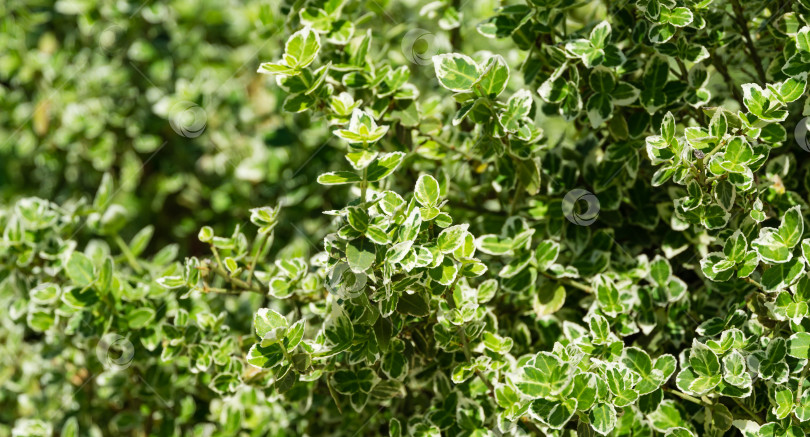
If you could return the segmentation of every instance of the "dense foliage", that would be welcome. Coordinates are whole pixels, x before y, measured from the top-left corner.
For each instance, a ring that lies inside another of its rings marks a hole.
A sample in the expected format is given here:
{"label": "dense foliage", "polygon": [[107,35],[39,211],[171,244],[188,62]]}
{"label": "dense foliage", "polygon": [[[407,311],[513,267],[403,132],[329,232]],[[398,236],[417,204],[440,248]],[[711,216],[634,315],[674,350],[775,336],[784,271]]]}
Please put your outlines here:
{"label": "dense foliage", "polygon": [[806,0],[642,0],[593,2],[569,0],[458,1],[296,0],[239,3],[210,0],[151,2],[11,0],[0,5],[0,106],[0,230],[0,341],[0,435],[414,435],[802,436],[810,432],[810,238],[804,238],[810,188],[808,73],[810,69],[810,2]]}

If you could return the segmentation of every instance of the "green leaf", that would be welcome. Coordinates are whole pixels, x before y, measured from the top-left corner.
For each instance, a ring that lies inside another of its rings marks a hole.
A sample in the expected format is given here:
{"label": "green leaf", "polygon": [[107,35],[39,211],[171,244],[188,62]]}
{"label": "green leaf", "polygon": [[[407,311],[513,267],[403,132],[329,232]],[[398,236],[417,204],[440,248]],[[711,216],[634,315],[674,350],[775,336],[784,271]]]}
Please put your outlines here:
{"label": "green leaf", "polygon": [[659,254],[650,264],[650,277],[654,283],[660,286],[666,286],[670,281],[672,274],[672,269],[667,259],[662,257]]}
{"label": "green leaf", "polygon": [[774,394],[774,400],[776,404],[773,405],[772,412],[778,420],[784,419],[786,417],[793,411],[793,393],[789,388],[777,390]]}
{"label": "green leaf", "polygon": [[132,329],[139,329],[143,328],[154,319],[155,315],[155,310],[151,308],[147,307],[141,307],[128,312],[127,317],[128,326]]}
{"label": "green leaf", "polygon": [[379,141],[388,131],[389,126],[378,126],[373,116],[358,108],[354,109],[347,129],[340,129],[333,131],[333,134],[346,141],[351,144],[361,144],[365,145]]}
{"label": "green leaf", "polygon": [[362,368],[354,370],[337,370],[333,375],[333,386],[338,393],[349,395],[360,392],[368,394],[379,379],[371,368]]}
{"label": "green leaf", "polygon": [[298,70],[306,67],[312,63],[317,55],[321,47],[319,35],[311,27],[306,27],[292,34],[285,44],[285,52],[283,58],[286,65],[294,69]]}
{"label": "green leaf", "polygon": [[742,85],[743,91],[743,102],[748,110],[759,119],[768,122],[779,122],[784,121],[787,116],[787,111],[784,110],[777,100],[773,98],[771,91],[767,88],[763,90],[756,84],[750,83]]}
{"label": "green leaf", "polygon": [[596,295],[597,301],[605,314],[614,317],[624,312],[625,311],[625,307],[621,301],[619,292],[615,285],[610,281],[599,281],[596,286]]}
{"label": "green leaf", "polygon": [[323,185],[335,185],[351,183],[361,182],[362,178],[357,174],[353,172],[347,171],[339,171],[337,172],[330,172],[322,174],[318,177],[317,182]]}
{"label": "green leaf", "polygon": [[761,283],[764,290],[770,292],[776,292],[784,289],[792,284],[805,274],[805,266],[802,258],[795,258],[785,263],[776,264],[769,268],[762,274]]}
{"label": "green leaf", "polygon": [[595,128],[599,127],[603,123],[611,118],[613,114],[613,101],[610,95],[602,93],[597,93],[590,97],[586,104],[586,109],[588,113],[588,117],[592,127]]}
{"label": "green leaf", "polygon": [[60,437],[79,437],[79,426],[77,418],[74,416],[67,419],[61,428]]}
{"label": "green leaf", "polygon": [[565,399],[554,406],[550,412],[547,421],[549,426],[554,429],[561,429],[570,421],[577,409],[577,399]]}
{"label": "green leaf", "polygon": [[391,152],[379,156],[376,161],[370,164],[367,169],[367,180],[371,182],[376,182],[383,179],[392,173],[398,168],[405,156],[405,152]]}
{"label": "green leaf", "polygon": [[738,136],[731,139],[726,147],[726,150],[723,156],[726,161],[737,164],[748,164],[754,157],[753,149],[743,137]]}
{"label": "green leaf", "polygon": [[376,258],[376,251],[374,243],[364,239],[350,241],[346,247],[346,259],[352,271],[356,273],[362,273],[370,269]]}
{"label": "green leaf", "polygon": [[788,340],[788,355],[789,355],[795,358],[804,359],[810,359],[810,333],[802,332],[792,334]]}
{"label": "green leaf", "polygon": [[782,222],[778,230],[780,236],[788,248],[793,248],[800,242],[804,229],[804,220],[801,211],[800,206],[796,205],[785,212],[782,218]]}
{"label": "green leaf", "polygon": [[616,427],[617,421],[617,417],[616,412],[612,404],[608,403],[599,403],[593,407],[588,416],[592,429],[601,435],[606,435],[612,431]]}
{"label": "green leaf", "polygon": [[647,416],[653,429],[662,433],[674,428],[681,428],[686,424],[681,415],[675,402],[669,399],[666,399],[660,403],[657,409],[652,413]]}
{"label": "green leaf", "polygon": [[477,94],[483,97],[487,97],[494,98],[501,94],[505,89],[508,83],[510,75],[508,66],[505,60],[500,55],[496,55],[489,58],[483,66],[479,79],[474,84],[475,90]]}
{"label": "green leaf", "polygon": [[611,339],[612,341],[609,323],[605,318],[599,315],[593,315],[588,322],[590,329],[593,344],[607,344]]}
{"label": "green leaf", "polygon": [[331,307],[331,312],[324,326],[323,332],[325,339],[324,349],[315,354],[319,357],[325,357],[332,356],[347,349],[351,346],[355,333],[354,327],[345,310],[337,303],[333,303]]}
{"label": "green leaf", "polygon": [[511,238],[503,238],[493,234],[485,234],[487,235],[482,235],[476,239],[476,248],[485,253],[491,255],[502,255],[511,254],[512,250],[513,242]]}
{"label": "green leaf", "polygon": [[705,345],[695,340],[693,342],[689,357],[689,363],[692,369],[699,375],[708,377],[718,375],[720,374],[720,363],[718,357],[712,350]]}
{"label": "green leaf", "polygon": [[439,184],[434,177],[424,174],[418,178],[416,185],[414,195],[419,204],[424,207],[437,206],[440,196]]}
{"label": "green leaf", "polygon": [[668,23],[678,27],[683,27],[692,23],[693,19],[693,15],[691,11],[684,7],[676,7],[670,10],[668,7],[662,7],[660,13],[659,22]]}
{"label": "green leaf", "polygon": [[743,388],[750,387],[752,380],[751,376],[746,369],[746,361],[744,356],[738,351],[734,350],[723,358],[723,379],[728,383],[735,386]]}
{"label": "green leaf", "polygon": [[259,369],[270,369],[281,363],[284,358],[284,354],[282,347],[279,343],[275,343],[263,348],[260,344],[254,344],[249,351],[246,357],[246,361],[251,365]]}
{"label": "green leaf", "polygon": [[610,24],[606,21],[602,21],[595,26],[590,33],[589,40],[592,46],[598,49],[605,48],[611,33],[611,28]]}
{"label": "green leaf", "polygon": [[531,94],[528,90],[522,89],[511,96],[507,103],[506,109],[498,115],[498,120],[501,126],[508,132],[517,132],[525,118],[529,115],[533,102]]}
{"label": "green leaf", "polygon": [[807,71],[798,76],[789,78],[780,84],[773,88],[777,90],[780,101],[787,103],[797,100],[803,95],[807,86]]}
{"label": "green leaf", "polygon": [[256,334],[259,338],[263,338],[270,332],[284,327],[285,332],[288,325],[286,318],[285,318],[274,310],[266,308],[260,308],[254,315],[254,327]]}
{"label": "green leaf", "polygon": [[782,219],[782,223],[778,229],[770,228],[762,228],[757,239],[753,240],[751,244],[763,260],[773,264],[789,262],[793,257],[791,249],[799,243],[804,230],[804,224],[798,204],[786,211]]}
{"label": "green leaf", "polygon": [[570,366],[563,362],[553,354],[546,352],[540,352],[531,359],[520,370],[520,378],[517,386],[522,393],[534,399],[558,394],[567,386],[567,380],[566,375]]}
{"label": "green leaf", "polygon": [[467,235],[468,224],[458,225],[449,227],[441,231],[437,238],[437,245],[439,250],[443,253],[449,253],[454,251],[460,247],[464,241],[465,235]]}
{"label": "green leaf", "polygon": [[68,260],[65,268],[68,276],[75,284],[81,287],[86,287],[94,283],[96,279],[95,270],[93,264],[87,256],[79,252],[73,252]]}
{"label": "green leaf", "polygon": [[558,258],[560,251],[560,244],[554,241],[549,240],[545,240],[540,242],[535,250],[535,254],[534,261],[538,269],[542,271],[548,270],[548,269]]}
{"label": "green leaf", "polygon": [[473,59],[466,55],[454,53],[437,55],[433,57],[433,61],[435,72],[440,84],[444,87],[455,92],[463,92],[470,91],[473,86],[478,80],[481,73],[478,66]]}
{"label": "green leaf", "polygon": [[810,27],[804,25],[796,34],[796,47],[799,51],[806,52],[810,52]]}
{"label": "green leaf", "polygon": [[115,193],[114,188],[114,183],[112,175],[108,172],[103,175],[95,196],[93,202],[93,207],[102,212],[110,203]]}
{"label": "green leaf", "polygon": [[614,89],[616,85],[616,81],[611,71],[603,67],[595,68],[589,77],[589,83],[592,89],[597,93],[610,94]]}
{"label": "green leaf", "polygon": [[432,279],[442,285],[448,286],[455,280],[458,273],[458,267],[454,261],[448,257],[444,257],[441,264],[429,270],[429,274]]}
{"label": "green leaf", "polygon": [[566,392],[566,397],[574,398],[577,402],[577,409],[581,411],[588,411],[597,399],[598,389],[599,383],[601,382],[596,374],[588,372],[575,374],[573,380]]}

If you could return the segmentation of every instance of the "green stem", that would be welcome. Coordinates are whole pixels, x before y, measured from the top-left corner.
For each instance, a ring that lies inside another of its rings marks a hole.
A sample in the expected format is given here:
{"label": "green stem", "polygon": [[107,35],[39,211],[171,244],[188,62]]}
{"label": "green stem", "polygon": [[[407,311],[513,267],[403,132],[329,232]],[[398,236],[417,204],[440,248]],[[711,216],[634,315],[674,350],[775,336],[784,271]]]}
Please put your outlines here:
{"label": "green stem", "polygon": [[808,367],[806,363],[802,370],[798,383],[797,387],[795,400],[796,404],[800,404],[801,396],[805,378],[806,378]]}
{"label": "green stem", "polygon": [[713,404],[687,394],[675,389],[673,389],[666,387],[662,387],[665,391],[690,402],[703,406],[712,406]]}
{"label": "green stem", "polygon": [[248,273],[248,277],[247,284],[252,286],[253,275],[257,261],[264,249],[266,244],[269,239],[270,234],[261,234],[258,249],[254,255],[249,266]]}
{"label": "green stem", "polygon": [[515,214],[515,211],[523,191],[523,185],[521,180],[518,180],[515,190],[510,203],[510,208],[509,215],[512,216]]}
{"label": "green stem", "polygon": [[763,423],[763,422],[758,415],[754,412],[747,406],[737,398],[732,398],[737,405],[742,409],[753,419],[760,425],[764,424]]}
{"label": "green stem", "polygon": [[211,246],[210,246],[216,262],[217,267],[218,266],[222,266],[223,264],[217,248],[212,244]]}
{"label": "green stem", "polygon": [[222,265],[218,263],[211,266],[213,272],[222,277],[227,281],[233,285],[246,291],[258,293],[263,295],[267,293],[265,291],[261,286],[254,284],[250,284],[238,278],[233,277],[221,266]]}
{"label": "green stem", "polygon": [[740,108],[745,108],[743,98],[728,71],[727,68],[723,62],[723,60],[719,59],[715,53],[712,53],[711,56],[712,63],[717,71],[722,75],[730,91],[735,100],[739,103]]}
{"label": "green stem", "polygon": [[764,291],[763,286],[759,283],[753,279],[749,278],[751,277],[749,277],[743,278],[744,281],[756,286],[758,288],[763,291]]}
{"label": "green stem", "polygon": [[715,176],[705,179],[704,184],[705,185],[709,185],[716,181],[724,178],[727,177],[727,173],[722,175]]}
{"label": "green stem", "polygon": [[361,200],[364,204],[366,202],[367,188],[368,187],[367,176],[368,169],[367,167],[363,169],[363,170],[361,186]]}
{"label": "green stem", "polygon": [[114,237],[115,242],[119,247],[122,252],[128,263],[133,269],[137,273],[143,273],[143,269],[136,258],[132,253],[129,247],[125,241],[120,237],[117,233]]}

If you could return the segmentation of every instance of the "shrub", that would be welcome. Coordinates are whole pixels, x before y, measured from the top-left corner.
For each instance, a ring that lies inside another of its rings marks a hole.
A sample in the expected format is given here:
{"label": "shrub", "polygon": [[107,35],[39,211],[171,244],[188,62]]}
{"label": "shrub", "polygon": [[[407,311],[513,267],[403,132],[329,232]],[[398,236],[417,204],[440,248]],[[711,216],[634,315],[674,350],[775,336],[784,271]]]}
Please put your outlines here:
{"label": "shrub", "polygon": [[[53,165],[33,176],[15,175],[2,195],[11,200],[0,214],[0,302],[10,309],[2,324],[7,372],[0,374],[0,416],[10,423],[0,434],[33,435],[92,433],[243,435],[428,435],[799,436],[810,430],[810,332],[810,238],[803,238],[809,188],[807,75],[810,70],[810,2],[718,1],[577,2],[566,0],[521,0],[495,8],[472,2],[395,3],[310,0],[230,13],[234,17],[260,17],[278,28],[277,48],[224,104],[210,106],[211,113],[235,122],[231,112],[268,103],[276,140],[251,145],[252,155],[236,155],[237,169],[207,176],[218,153],[166,155],[167,164],[147,173],[148,185],[127,182],[133,165],[116,159],[150,151],[118,149],[104,166],[75,159],[90,145],[122,135],[111,122],[81,126],[64,107],[60,127],[23,122],[31,149],[2,149],[11,159],[3,171],[45,160]],[[267,127],[252,116],[244,123],[200,127],[167,120],[178,147],[219,145]],[[167,129],[137,99],[127,110],[136,126],[127,137]],[[110,12],[58,1],[56,11],[83,19]],[[199,208],[190,187],[216,193],[227,198]],[[185,46],[175,74],[187,74],[183,62],[208,65]],[[32,106],[27,95],[3,84],[12,105]],[[173,1],[166,10],[185,11],[189,30],[198,30],[187,4]],[[181,42],[199,43],[166,20],[161,25]],[[134,56],[148,44],[138,39],[125,53],[132,62],[150,62]],[[17,68],[8,83],[38,87]],[[31,177],[49,182],[38,193],[24,187]],[[163,206],[191,196],[181,215]],[[130,93],[133,79],[124,77],[112,92]],[[257,43],[241,28],[236,45]],[[180,240],[193,226],[198,244]],[[255,97],[246,94],[260,83],[269,90]],[[149,75],[172,68],[153,61]],[[156,5],[139,17],[154,19]],[[89,196],[87,183],[100,184]]]}

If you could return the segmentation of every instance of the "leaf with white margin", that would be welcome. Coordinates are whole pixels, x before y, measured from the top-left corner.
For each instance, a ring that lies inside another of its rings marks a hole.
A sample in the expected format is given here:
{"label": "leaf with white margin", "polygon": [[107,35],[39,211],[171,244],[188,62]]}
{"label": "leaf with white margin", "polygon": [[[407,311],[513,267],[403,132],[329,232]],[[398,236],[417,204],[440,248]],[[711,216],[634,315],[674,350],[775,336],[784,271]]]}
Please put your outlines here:
{"label": "leaf with white margin", "polygon": [[469,226],[468,224],[462,224],[449,227],[441,231],[437,238],[437,246],[442,253],[449,253],[454,251],[462,245]]}
{"label": "leaf with white margin", "polygon": [[473,59],[466,55],[454,53],[436,55],[432,58],[433,60],[435,72],[440,84],[444,87],[455,92],[464,92],[469,91],[479,78],[481,73],[479,67]]}
{"label": "leaf with white margin", "polygon": [[262,338],[270,331],[281,328],[286,328],[288,325],[287,319],[272,309],[266,308],[260,308],[254,316],[254,327],[257,335]]}
{"label": "leaf with white margin", "polygon": [[370,164],[367,169],[367,180],[371,182],[376,182],[383,179],[395,171],[399,167],[405,156],[405,152],[391,152],[389,153],[381,154],[376,161]]}
{"label": "leaf with white margin", "polygon": [[348,129],[339,129],[332,132],[337,136],[352,144],[363,143],[374,143],[383,137],[388,132],[389,126],[378,126],[376,122],[372,116],[363,110],[357,108],[353,110]]}
{"label": "leaf with white margin", "polygon": [[507,64],[501,55],[496,55],[489,58],[484,65],[481,73],[479,79],[474,83],[475,91],[482,96],[492,98],[496,97],[502,93],[506,87],[508,83],[510,75],[509,69]]}
{"label": "leaf with white margin", "polygon": [[763,261],[774,264],[777,263],[785,263],[791,260],[793,256],[791,249],[798,244],[803,233],[804,228],[804,224],[799,204],[786,211],[782,219],[782,222],[778,228],[762,228],[758,238],[752,241],[751,245],[757,252]]}
{"label": "leaf with white margin", "polygon": [[780,263],[772,266],[766,270],[763,274],[760,282],[764,291],[771,292],[776,292],[784,289],[796,282],[805,272],[804,260],[801,258],[795,258],[785,263]]}
{"label": "leaf with white margin", "polygon": [[306,67],[313,62],[321,47],[319,34],[311,28],[307,27],[292,34],[285,44],[285,51],[283,58],[286,64],[291,67],[298,69]]}
{"label": "leaf with white margin", "polygon": [[769,89],[763,89],[758,85],[754,83],[742,84],[743,94],[743,102],[748,111],[760,119],[767,122],[783,122],[787,117],[787,111],[783,109],[776,109],[784,107],[775,104],[779,101],[774,97]]}
{"label": "leaf with white margin", "polygon": [[519,128],[521,123],[530,113],[533,101],[530,91],[525,89],[521,89],[510,97],[507,103],[507,107],[498,116],[498,120],[502,127],[508,132],[516,132]]}
{"label": "leaf with white margin", "polygon": [[795,358],[804,359],[810,358],[810,333],[802,332],[792,334],[788,341],[788,349],[787,354]]}
{"label": "leaf with white margin", "polygon": [[611,403],[601,403],[594,406],[588,415],[592,429],[601,435],[606,435],[611,432],[615,428],[617,421],[617,417],[615,409]]}
{"label": "leaf with white margin", "polygon": [[749,387],[752,383],[752,377],[747,371],[745,358],[738,350],[733,350],[723,358],[723,378],[725,382],[734,386],[744,388]]}
{"label": "leaf with white margin", "polygon": [[416,185],[414,195],[419,204],[425,207],[436,206],[438,203],[440,195],[439,182],[430,175],[424,174],[418,178]]}

